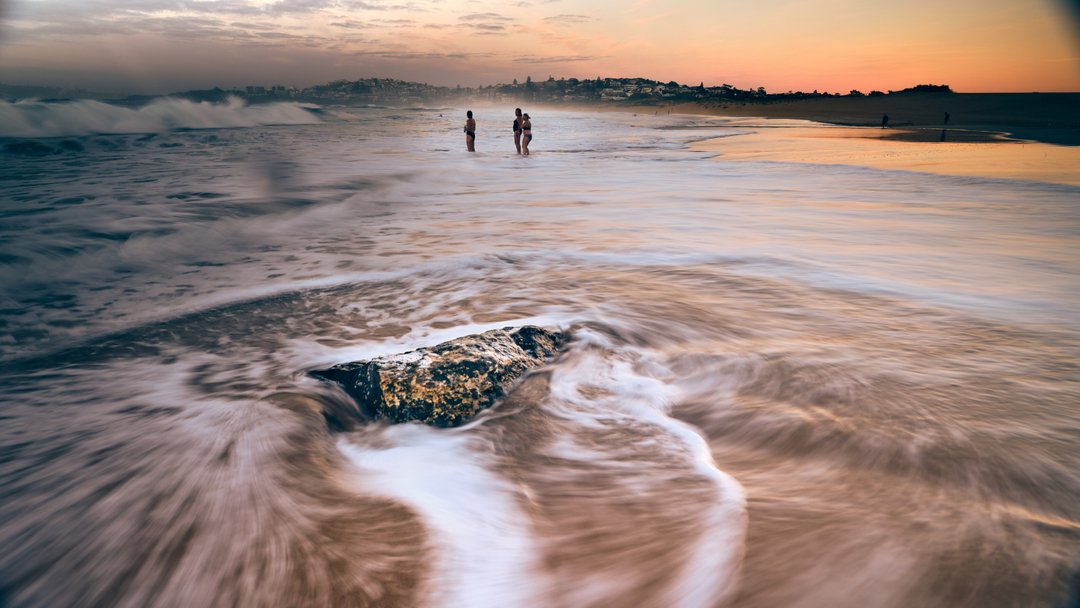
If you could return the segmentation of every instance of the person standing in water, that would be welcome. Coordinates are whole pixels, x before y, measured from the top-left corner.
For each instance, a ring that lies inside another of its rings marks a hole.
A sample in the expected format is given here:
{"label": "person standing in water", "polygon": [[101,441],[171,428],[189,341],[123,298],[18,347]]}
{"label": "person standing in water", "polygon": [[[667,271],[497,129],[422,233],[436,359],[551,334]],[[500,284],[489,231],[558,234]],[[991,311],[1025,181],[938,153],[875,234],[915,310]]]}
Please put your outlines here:
{"label": "person standing in water", "polygon": [[518,155],[522,153],[521,139],[522,135],[521,131],[522,111],[520,108],[515,108],[515,119],[513,123],[514,140]]}
{"label": "person standing in water", "polygon": [[888,127],[889,118],[887,114],[883,114],[881,123],[881,127],[884,129]]}
{"label": "person standing in water", "polygon": [[531,120],[529,114],[525,113],[522,118],[521,127],[523,136],[522,139],[522,155],[529,155],[529,144],[533,138]]}
{"label": "person standing in water", "polygon": [[474,145],[475,139],[476,122],[473,117],[473,113],[470,109],[467,113],[467,119],[464,128],[464,130],[466,137],[467,150],[471,152],[475,151]]}

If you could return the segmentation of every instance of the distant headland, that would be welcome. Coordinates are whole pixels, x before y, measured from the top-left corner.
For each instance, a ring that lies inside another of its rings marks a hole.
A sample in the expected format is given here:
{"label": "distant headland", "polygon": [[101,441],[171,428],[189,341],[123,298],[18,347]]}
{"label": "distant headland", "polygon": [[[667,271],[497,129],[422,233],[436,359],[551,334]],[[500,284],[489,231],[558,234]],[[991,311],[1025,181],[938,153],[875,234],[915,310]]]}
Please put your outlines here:
{"label": "distant headland", "polygon": [[872,91],[865,93],[855,90],[845,93],[791,91],[780,93],[768,93],[764,87],[741,89],[729,84],[707,87],[702,83],[696,86],[673,81],[665,82],[641,78],[598,78],[592,79],[562,78],[556,80],[553,76],[539,82],[527,76],[524,81],[476,87],[449,87],[385,78],[366,78],[353,81],[340,80],[305,88],[290,87],[282,85],[264,86],[252,85],[241,88],[188,91],[176,95],[198,100],[220,101],[234,95],[255,102],[275,101],[285,99],[326,103],[406,105],[463,101],[482,102],[512,102],[554,104],[585,104],[594,103],[632,105],[763,101],[805,99],[828,97],[875,97],[898,94],[919,93],[952,93],[950,86],[922,84],[898,91]]}

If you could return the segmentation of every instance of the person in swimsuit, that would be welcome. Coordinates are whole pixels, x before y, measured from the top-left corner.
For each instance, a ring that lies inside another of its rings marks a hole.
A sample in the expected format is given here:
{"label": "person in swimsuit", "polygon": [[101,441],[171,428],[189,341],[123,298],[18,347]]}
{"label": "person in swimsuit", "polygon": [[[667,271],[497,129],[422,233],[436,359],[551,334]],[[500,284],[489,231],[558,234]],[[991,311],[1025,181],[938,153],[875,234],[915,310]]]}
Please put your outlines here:
{"label": "person in swimsuit", "polygon": [[515,119],[513,123],[514,140],[518,155],[522,153],[521,140],[521,132],[522,110],[519,108],[515,108]]}
{"label": "person in swimsuit", "polygon": [[467,150],[471,152],[475,151],[474,145],[475,141],[476,122],[473,117],[473,113],[470,109],[467,113],[467,120],[464,127],[464,130],[466,137]]}
{"label": "person in swimsuit", "polygon": [[521,123],[522,135],[522,155],[529,155],[529,144],[533,138],[531,120],[529,115],[527,113],[523,115]]}

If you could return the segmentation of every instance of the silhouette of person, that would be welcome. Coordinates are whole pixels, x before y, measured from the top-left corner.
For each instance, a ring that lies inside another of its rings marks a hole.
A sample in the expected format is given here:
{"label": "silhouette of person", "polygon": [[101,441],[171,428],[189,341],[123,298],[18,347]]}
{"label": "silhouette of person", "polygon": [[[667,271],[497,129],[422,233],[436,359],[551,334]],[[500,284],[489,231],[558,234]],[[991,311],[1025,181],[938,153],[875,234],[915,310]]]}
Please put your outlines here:
{"label": "silhouette of person", "polygon": [[943,125],[948,125],[950,117],[950,113],[946,111],[944,114]]}
{"label": "silhouette of person", "polygon": [[475,151],[474,145],[475,139],[476,122],[473,117],[473,113],[470,109],[467,113],[467,120],[464,127],[464,130],[466,137],[467,150],[471,152]]}
{"label": "silhouette of person", "polygon": [[515,108],[515,118],[513,125],[514,140],[518,155],[522,153],[521,141],[522,133],[521,125],[522,121],[522,110],[519,108]]}
{"label": "silhouette of person", "polygon": [[883,129],[888,127],[889,118],[887,114],[883,114],[881,124]]}

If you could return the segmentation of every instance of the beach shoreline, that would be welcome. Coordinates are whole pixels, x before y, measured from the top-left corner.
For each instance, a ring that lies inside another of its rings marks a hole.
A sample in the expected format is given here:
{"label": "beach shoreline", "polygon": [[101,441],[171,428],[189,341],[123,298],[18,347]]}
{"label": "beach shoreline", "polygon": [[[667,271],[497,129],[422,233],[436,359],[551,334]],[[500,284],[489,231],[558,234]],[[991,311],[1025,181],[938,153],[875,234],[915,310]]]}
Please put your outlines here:
{"label": "beach shoreline", "polygon": [[[947,129],[951,132],[980,132],[993,134],[983,139],[971,138],[970,143],[994,143],[1002,140],[1033,141],[1061,146],[1080,146],[1080,114],[1074,109],[1080,106],[1080,93],[904,93],[872,97],[836,96],[789,100],[739,101],[716,103],[688,103],[664,105],[586,106],[594,110],[598,107],[606,111],[623,111],[647,114],[659,113],[805,120],[837,126],[880,128],[882,115],[887,113],[890,118],[888,131],[907,133]],[[946,112],[951,115],[947,125],[944,120]]]}
{"label": "beach shoreline", "polygon": [[[661,106],[608,107],[603,109],[647,115],[662,114],[732,118],[730,127],[748,132],[737,136],[707,139],[690,144],[692,150],[717,154],[717,159],[725,161],[760,161],[853,166],[887,170],[907,170],[934,174],[1027,180],[1080,186],[1080,118],[1071,109],[1080,105],[1080,94],[1068,93],[1038,94],[929,94],[925,93],[862,97],[828,97],[788,101],[753,102],[707,105],[696,103]],[[880,116],[886,112],[890,117],[889,128],[881,128]],[[949,124],[944,124],[944,112],[950,112]]]}
{"label": "beach shoreline", "polygon": [[912,138],[907,140],[888,135],[880,135],[881,129],[819,125],[815,126],[778,128],[757,128],[751,123],[745,127],[749,132],[735,136],[714,138],[692,143],[691,150],[716,154],[716,159],[723,161],[756,161],[865,167],[882,170],[900,170],[952,176],[967,176],[1022,180],[1080,186],[1080,147],[1065,146],[1003,139],[999,140],[930,142]]}

